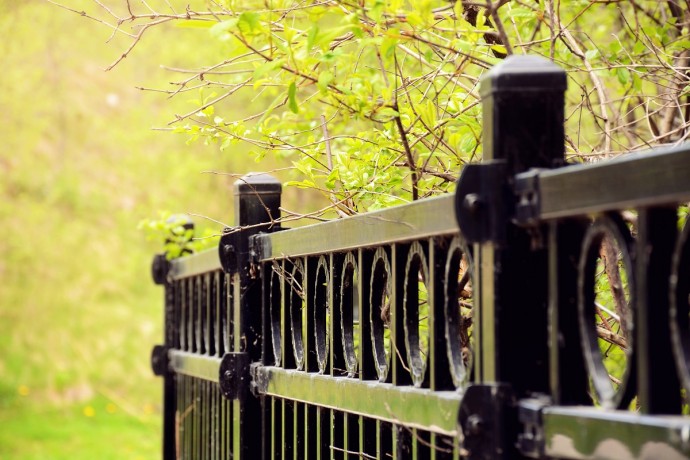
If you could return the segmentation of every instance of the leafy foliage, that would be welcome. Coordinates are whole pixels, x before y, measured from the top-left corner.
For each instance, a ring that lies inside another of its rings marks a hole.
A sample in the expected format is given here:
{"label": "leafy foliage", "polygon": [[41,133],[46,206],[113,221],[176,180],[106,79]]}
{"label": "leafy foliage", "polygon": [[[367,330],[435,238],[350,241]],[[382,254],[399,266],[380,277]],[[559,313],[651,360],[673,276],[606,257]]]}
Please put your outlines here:
{"label": "leafy foliage", "polygon": [[[576,159],[588,161],[643,147],[683,141],[689,133],[688,10],[677,1],[624,1],[616,2],[528,0],[472,2],[382,0],[297,2],[293,0],[248,1],[226,0],[187,6],[167,2],[159,7],[143,2],[143,6],[125,0],[114,2],[121,11],[96,1],[97,12],[85,14],[131,36],[132,42],[116,64],[134,48],[148,29],[173,22],[180,26],[207,29],[209,46],[221,49],[226,58],[196,70],[179,69],[186,76],[169,93],[199,92],[194,111],[176,117],[176,130],[226,150],[239,141],[251,144],[259,161],[269,154],[290,159],[296,175],[290,185],[321,191],[339,216],[379,208],[451,190],[463,164],[481,158],[481,116],[477,83],[485,71],[508,55],[530,53],[548,57],[568,71],[570,82],[566,112],[568,153]],[[253,114],[236,117],[232,101],[244,93],[252,97]],[[131,34],[123,25],[132,24]]]}
{"label": "leafy foliage", "polygon": [[171,260],[188,254],[195,253],[210,248],[217,248],[220,239],[220,235],[209,228],[204,228],[201,236],[195,235],[195,229],[189,217],[185,215],[172,215],[167,212],[160,212],[160,219],[144,219],[139,224],[139,229],[144,231],[149,240],[164,241],[164,251],[168,260]]}

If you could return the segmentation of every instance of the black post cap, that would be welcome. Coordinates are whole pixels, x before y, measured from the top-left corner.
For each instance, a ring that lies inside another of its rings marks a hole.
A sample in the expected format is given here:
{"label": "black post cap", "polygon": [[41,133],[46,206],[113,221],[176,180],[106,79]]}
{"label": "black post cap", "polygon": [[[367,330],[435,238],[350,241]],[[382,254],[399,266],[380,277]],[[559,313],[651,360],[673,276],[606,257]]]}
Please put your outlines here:
{"label": "black post cap", "polygon": [[166,221],[166,223],[171,224],[177,224],[188,230],[190,229],[194,229],[195,225],[190,216],[186,214],[174,214],[169,217]]}
{"label": "black post cap", "polygon": [[266,173],[249,173],[234,182],[235,195],[256,194],[262,194],[281,193],[282,185],[276,178]]}
{"label": "black post cap", "polygon": [[512,55],[499,64],[495,66],[482,78],[480,90],[481,97],[485,97],[491,94],[506,91],[565,91],[567,86],[566,74],[562,68],[547,59],[538,56],[526,55]]}

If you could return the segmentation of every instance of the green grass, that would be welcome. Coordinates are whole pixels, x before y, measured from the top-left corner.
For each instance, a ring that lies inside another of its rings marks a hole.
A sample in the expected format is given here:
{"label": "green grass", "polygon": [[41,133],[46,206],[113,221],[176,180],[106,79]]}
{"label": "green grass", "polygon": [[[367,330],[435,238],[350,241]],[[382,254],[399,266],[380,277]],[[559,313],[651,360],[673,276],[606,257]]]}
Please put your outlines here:
{"label": "green grass", "polygon": [[160,419],[153,408],[148,408],[141,414],[130,414],[120,406],[101,396],[97,396],[79,404],[69,404],[62,407],[31,402],[32,394],[18,397],[22,400],[15,400],[9,408],[0,415],[0,424],[3,428],[0,432],[0,458],[20,458],[25,460],[66,459],[147,459],[160,457],[160,438],[156,435],[160,430]]}
{"label": "green grass", "polygon": [[[240,174],[259,169],[270,170],[271,164],[258,165],[242,146],[223,152],[198,144],[187,145],[185,136],[155,131],[151,127],[165,127],[175,114],[192,111],[195,92],[170,100],[159,93],[139,91],[135,86],[163,88],[182,77],[159,68],[162,63],[178,68],[221,61],[219,48],[205,30],[170,27],[152,31],[118,67],[107,73],[102,70],[128,45],[120,38],[107,45],[110,29],[40,0],[0,1],[0,54],[3,64],[0,81],[0,226],[4,235],[0,239],[0,460],[54,459],[160,459],[161,381],[152,375],[148,362],[152,347],[162,341],[163,292],[149,277],[153,254],[162,250],[162,241],[147,241],[137,227],[141,219],[158,217],[158,211],[194,212],[232,225],[232,177],[201,173],[210,170]],[[90,0],[63,0],[68,6],[91,13],[99,8]],[[287,204],[305,201],[299,191]],[[110,0],[111,5],[123,5],[121,0]]]}
{"label": "green grass", "polygon": [[[141,218],[156,217],[159,210],[197,213],[232,223],[230,178],[201,174],[205,169],[241,173],[257,168],[241,149],[221,156],[216,149],[185,144],[185,137],[151,130],[153,126],[165,126],[173,114],[190,111],[189,97],[170,102],[159,94],[140,92],[134,85],[162,87],[175,78],[158,67],[163,63],[174,65],[214,58],[203,45],[209,38],[204,31],[165,29],[151,33],[120,67],[106,74],[102,69],[120,52],[125,42],[105,43],[110,31],[99,25],[39,0],[16,2],[0,0],[0,55],[4,64],[0,77],[0,225],[4,233],[0,241],[0,459],[160,459],[160,417],[161,381],[153,376],[148,364],[151,348],[162,340],[162,289],[151,282],[149,267],[153,254],[162,248],[161,242],[148,242],[136,227]],[[96,4],[87,0],[64,2],[92,12]]]}

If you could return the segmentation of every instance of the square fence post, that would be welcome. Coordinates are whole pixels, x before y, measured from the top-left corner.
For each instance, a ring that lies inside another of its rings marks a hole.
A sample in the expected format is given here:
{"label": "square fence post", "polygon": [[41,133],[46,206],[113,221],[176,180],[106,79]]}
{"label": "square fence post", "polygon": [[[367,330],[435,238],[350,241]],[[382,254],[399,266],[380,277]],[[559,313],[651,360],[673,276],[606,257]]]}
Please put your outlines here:
{"label": "square fence post", "polygon": [[533,235],[509,221],[513,218],[513,176],[532,168],[549,168],[564,164],[564,92],[566,88],[566,76],[563,70],[546,59],[532,56],[512,56],[492,69],[481,82],[484,119],[483,143],[484,161],[499,161],[504,163],[505,180],[500,198],[507,201],[500,207],[505,214],[501,219],[503,241],[487,241],[479,245],[477,267],[482,322],[479,348],[483,348],[479,379],[485,381],[510,382],[516,392],[531,391],[548,391],[547,309],[548,263],[546,251],[533,249]]}
{"label": "square fence post", "polygon": [[[460,420],[465,435],[464,446],[470,453],[470,458],[521,458],[514,445],[518,428],[517,415],[503,415],[497,418],[488,411],[512,411],[511,398],[522,398],[534,392],[549,393],[548,306],[548,255],[544,245],[545,229],[540,227],[523,228],[517,225],[515,175],[533,168],[552,168],[564,164],[564,92],[566,88],[566,72],[548,60],[533,56],[511,56],[488,72],[481,82],[481,93],[483,100],[483,164],[464,166],[456,194],[456,212],[461,231],[467,241],[474,244],[475,264],[475,291],[478,298],[475,302],[475,388],[470,388],[463,402]],[[481,399],[482,404],[469,399]],[[478,422],[483,428],[477,431]]]}
{"label": "square fence post", "polygon": [[[175,460],[177,455],[176,450],[176,432],[177,390],[176,377],[168,367],[168,349],[174,348],[178,340],[179,326],[176,322],[174,310],[175,296],[174,288],[167,277],[170,267],[166,252],[154,256],[151,268],[151,274],[155,284],[164,286],[164,344],[155,346],[151,354],[151,365],[154,375],[161,376],[163,380],[163,426],[162,459],[167,460]],[[186,231],[191,231],[188,241],[193,238],[194,224],[188,215],[172,215],[166,222],[170,224],[178,224]],[[183,253],[190,252],[184,248]],[[166,240],[166,244],[170,242],[170,238]]]}
{"label": "square fence post", "polygon": [[[234,353],[239,356],[247,356],[250,363],[260,361],[263,341],[262,326],[262,287],[261,274],[255,273],[251,261],[250,238],[260,232],[270,231],[275,227],[280,216],[281,195],[282,185],[278,180],[267,174],[258,174],[250,173],[237,180],[234,185],[235,227],[226,229],[219,245],[219,257],[224,271],[231,281],[228,287],[233,293],[233,330],[234,342],[231,346]],[[266,427],[262,421],[262,401],[250,395],[246,391],[234,402],[233,451],[237,459],[245,459],[263,452],[263,440],[268,438],[261,431]]]}

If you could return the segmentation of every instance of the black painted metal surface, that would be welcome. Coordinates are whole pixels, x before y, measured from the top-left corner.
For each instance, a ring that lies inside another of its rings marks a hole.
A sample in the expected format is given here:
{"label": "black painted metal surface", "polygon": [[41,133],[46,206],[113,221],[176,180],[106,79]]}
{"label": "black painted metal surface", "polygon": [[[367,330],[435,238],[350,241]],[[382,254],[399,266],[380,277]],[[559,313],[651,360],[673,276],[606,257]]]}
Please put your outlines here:
{"label": "black painted metal surface", "polygon": [[690,223],[681,232],[683,203],[690,199],[690,152],[683,145],[589,165],[563,166],[563,96],[566,76],[558,67],[537,57],[511,57],[491,71],[483,82],[485,163],[464,169],[455,195],[433,198],[390,209],[297,229],[279,229],[280,184],[268,175],[249,175],[235,186],[235,227],[226,230],[218,249],[168,262],[157,255],[151,272],[165,290],[165,341],[152,352],[152,368],[164,381],[163,455],[165,459],[453,459],[546,458],[671,459],[690,458],[690,417],[683,415],[684,396],[690,389]]}

